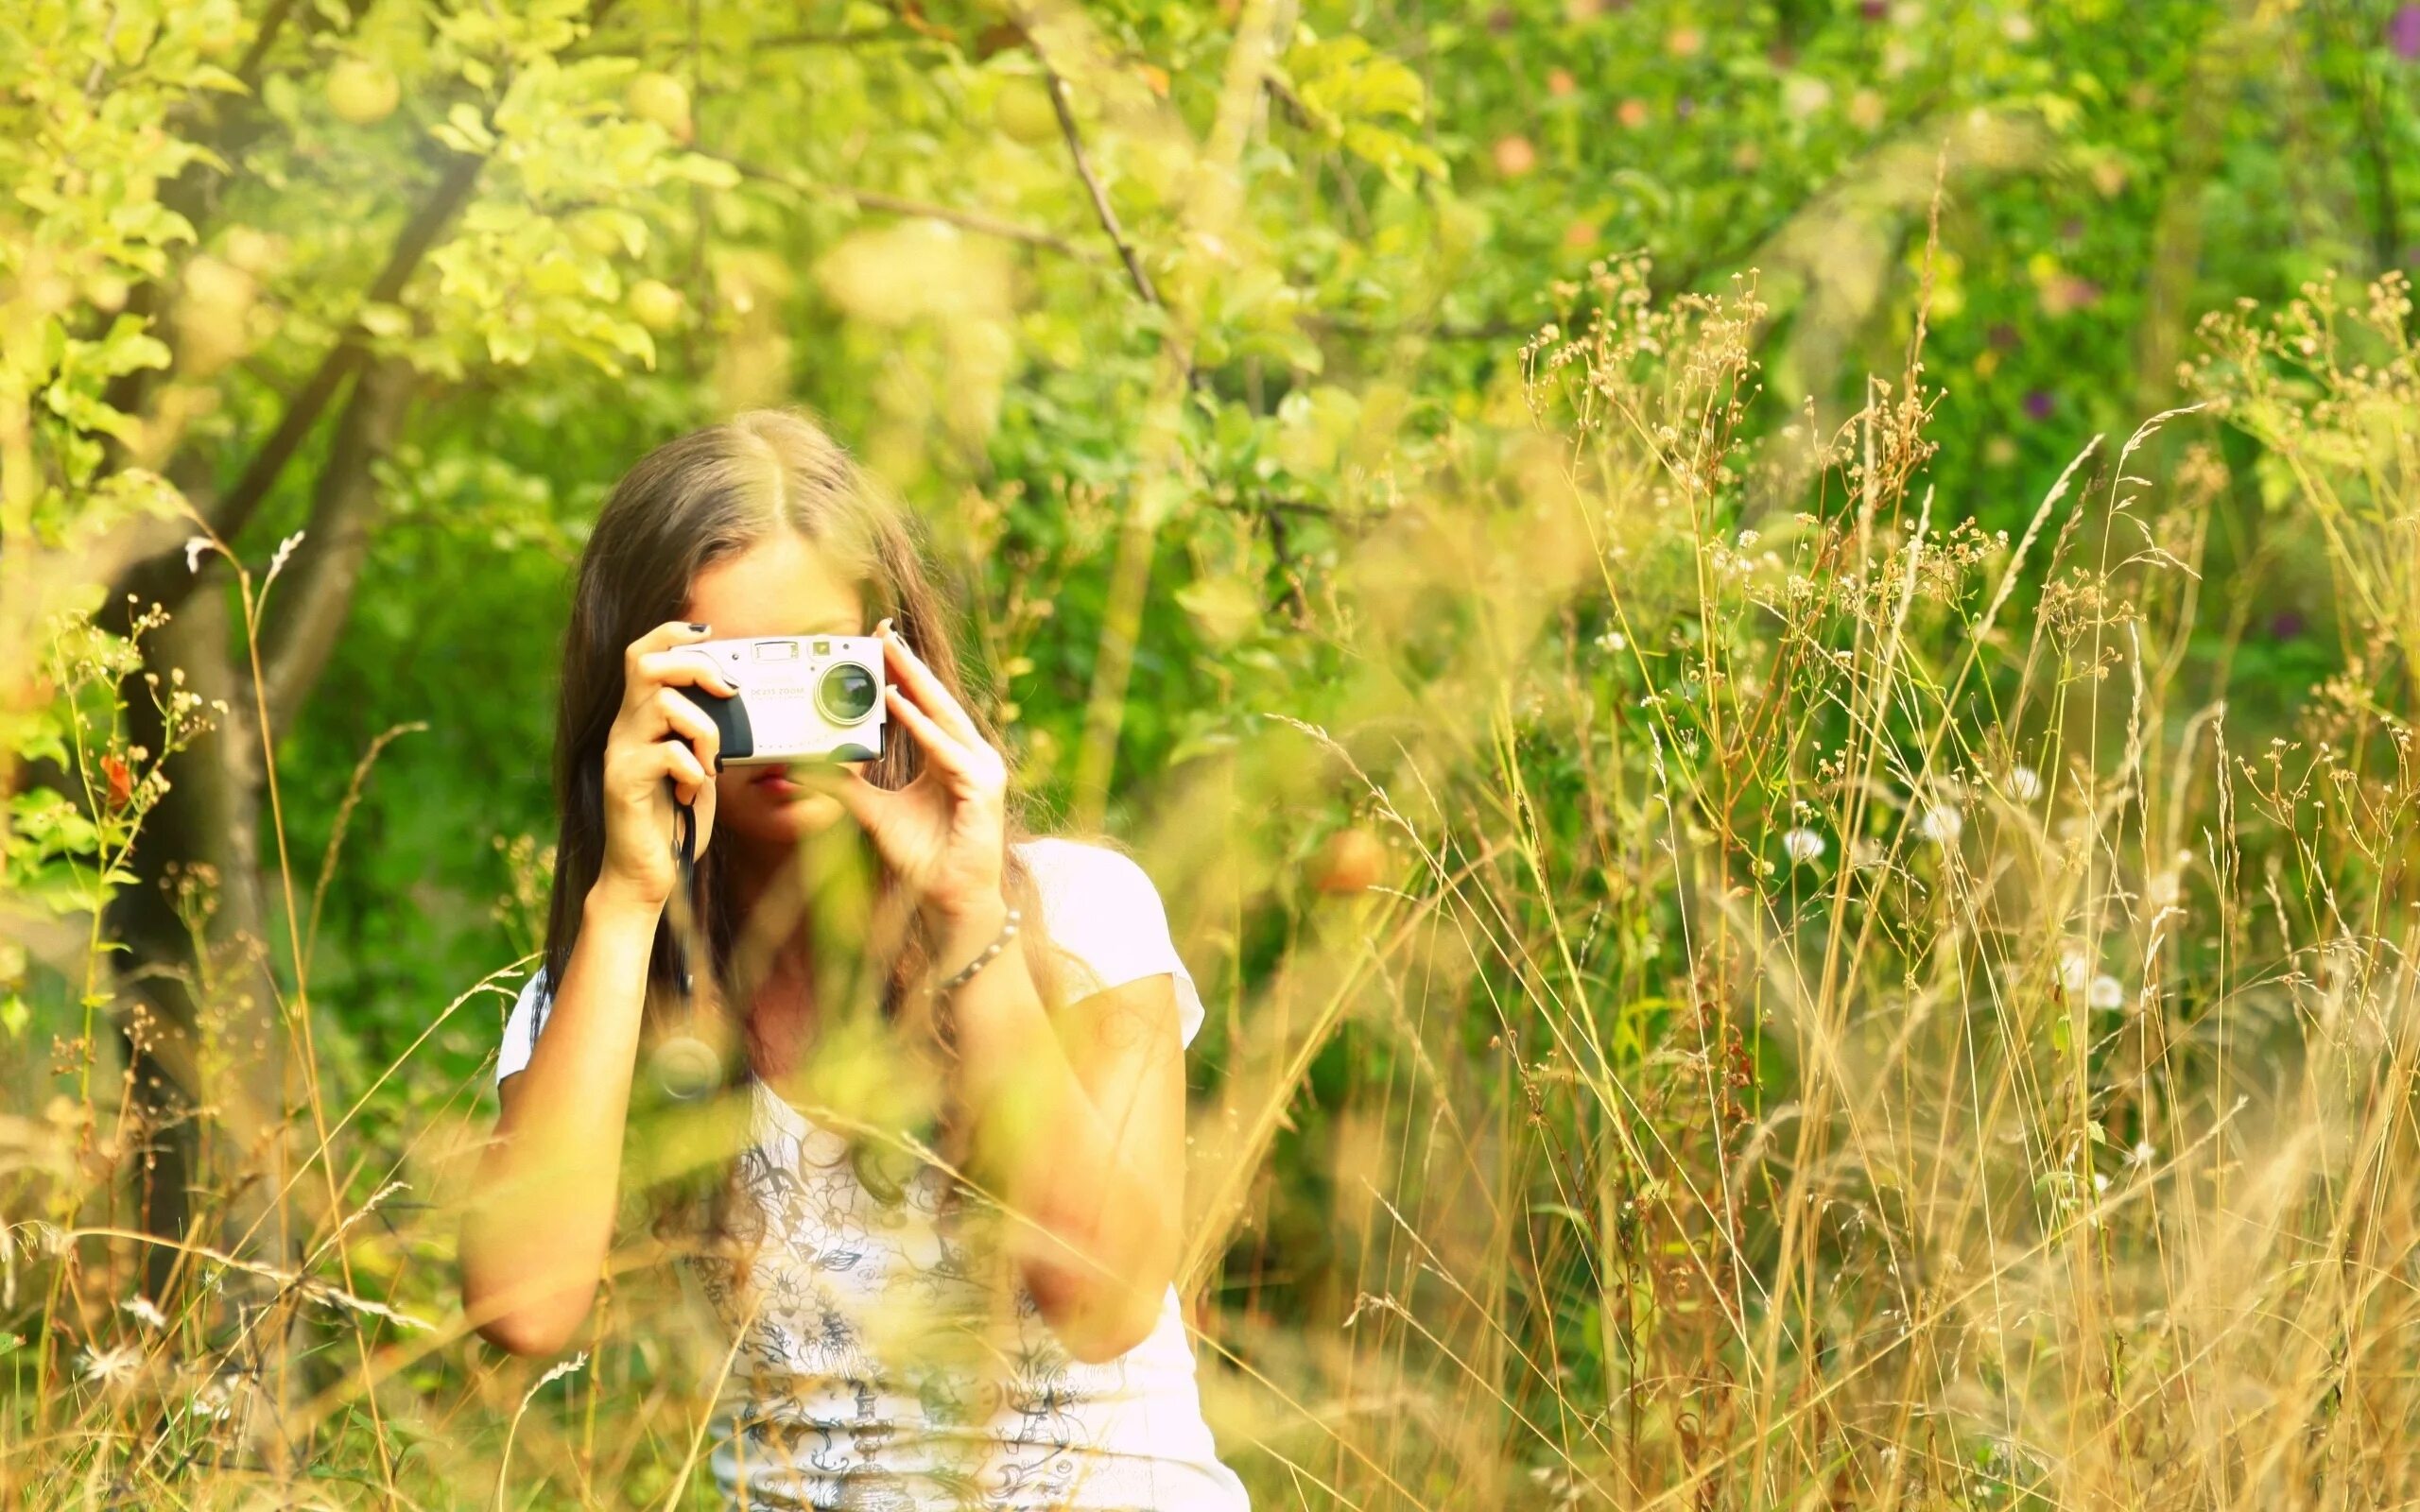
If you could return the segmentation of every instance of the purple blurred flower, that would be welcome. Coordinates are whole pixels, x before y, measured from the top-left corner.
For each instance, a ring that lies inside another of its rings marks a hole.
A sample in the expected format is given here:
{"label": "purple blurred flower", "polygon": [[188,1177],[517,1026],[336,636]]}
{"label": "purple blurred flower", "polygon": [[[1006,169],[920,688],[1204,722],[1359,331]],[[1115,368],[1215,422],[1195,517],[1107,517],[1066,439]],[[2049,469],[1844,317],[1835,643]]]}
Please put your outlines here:
{"label": "purple blurred flower", "polygon": [[2012,350],[2019,344],[2020,335],[2014,325],[2004,322],[1993,324],[1988,333],[1988,343],[1995,349],[2003,351]]}
{"label": "purple blurred flower", "polygon": [[2305,627],[2304,616],[2298,611],[2288,610],[2279,612],[2273,617],[2270,626],[2270,631],[2273,639],[2280,641],[2289,641],[2297,638]]}
{"label": "purple blurred flower", "polygon": [[1860,0],[1859,12],[1864,20],[1871,22],[1885,20],[1888,16],[1890,8],[1889,0]]}
{"label": "purple blurred flower", "polygon": [[1677,119],[1687,120],[1693,116],[1697,108],[1697,103],[1692,96],[1681,95],[1674,102],[1674,112]]}
{"label": "purple blurred flower", "polygon": [[2055,398],[2047,390],[2036,389],[2028,392],[2023,401],[2024,410],[2030,418],[2037,421],[2049,420],[2055,409]]}
{"label": "purple blurred flower", "polygon": [[2420,0],[2413,0],[2397,8],[2388,22],[2385,34],[2386,44],[2395,56],[2407,62],[2420,62]]}

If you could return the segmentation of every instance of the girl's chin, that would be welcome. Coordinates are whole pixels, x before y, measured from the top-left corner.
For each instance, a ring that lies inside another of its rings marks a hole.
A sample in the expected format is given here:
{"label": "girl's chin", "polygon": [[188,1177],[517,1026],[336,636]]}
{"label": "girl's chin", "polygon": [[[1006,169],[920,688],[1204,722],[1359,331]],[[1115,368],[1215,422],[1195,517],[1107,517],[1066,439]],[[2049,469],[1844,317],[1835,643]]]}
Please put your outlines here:
{"label": "girl's chin", "polygon": [[838,799],[829,794],[810,791],[783,780],[777,779],[752,786],[748,829],[763,831],[762,837],[770,840],[786,840],[821,832],[846,814]]}

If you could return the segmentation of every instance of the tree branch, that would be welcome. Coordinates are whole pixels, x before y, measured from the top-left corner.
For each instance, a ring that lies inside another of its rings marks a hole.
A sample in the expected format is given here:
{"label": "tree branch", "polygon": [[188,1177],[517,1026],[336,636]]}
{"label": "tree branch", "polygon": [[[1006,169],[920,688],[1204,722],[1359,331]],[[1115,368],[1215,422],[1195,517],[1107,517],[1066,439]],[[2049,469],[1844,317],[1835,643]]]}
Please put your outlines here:
{"label": "tree branch", "polygon": [[373,472],[396,443],[414,393],[416,374],[398,358],[370,364],[357,380],[337,424],[328,459],[318,477],[304,541],[280,580],[279,610],[263,629],[263,679],[272,743],[281,740],[322,672],[349,613],[358,577],[386,502]]}
{"label": "tree branch", "polygon": [[[251,520],[343,382],[364,363],[368,355],[356,326],[351,326],[297,394],[279,425],[256,454],[236,485],[214,511],[211,524],[231,542]],[[362,304],[393,303],[444,228],[469,198],[487,160],[471,154],[452,157],[433,192],[401,232],[384,268],[363,297]]]}
{"label": "tree branch", "polygon": [[[205,513],[221,539],[233,542],[256,513],[307,436],[346,382],[364,365],[368,355],[358,326],[350,326],[293,397],[274,432],[263,441],[235,486]],[[394,301],[443,229],[470,196],[486,160],[478,156],[452,156],[435,187],[399,234],[383,269],[363,296],[363,303]],[[144,602],[182,603],[193,578],[179,551],[170,548],[140,558],[116,584],[113,599],[132,593]]]}
{"label": "tree branch", "polygon": [[899,215],[941,220],[977,232],[1042,247],[1080,260],[1090,261],[1093,255],[1051,232],[981,213],[847,185],[819,182],[714,153],[701,151],[698,153],[725,163],[749,180],[768,183],[804,195],[817,195],[848,199],[865,210]]}
{"label": "tree branch", "polygon": [[1271,501],[1265,506],[1259,516],[1267,527],[1284,585],[1281,601],[1290,608],[1294,625],[1299,628],[1309,625],[1310,615],[1298,565],[1290,548],[1284,509]]}
{"label": "tree branch", "polygon": [[1074,166],[1088,194],[1099,224],[1114,244],[1139,296],[1148,303],[1158,307],[1162,302],[1133,246],[1130,243],[1084,149],[1066,85],[1031,27],[1021,28],[1040,68]]}

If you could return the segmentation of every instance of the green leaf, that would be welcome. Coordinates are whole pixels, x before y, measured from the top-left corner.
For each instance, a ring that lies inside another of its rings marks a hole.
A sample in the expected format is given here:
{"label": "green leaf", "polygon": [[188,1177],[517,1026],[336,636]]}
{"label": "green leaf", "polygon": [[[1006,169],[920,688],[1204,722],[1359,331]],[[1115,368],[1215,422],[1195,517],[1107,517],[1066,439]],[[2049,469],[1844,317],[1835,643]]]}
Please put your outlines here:
{"label": "green leaf", "polygon": [[742,181],[737,170],[727,162],[695,153],[682,153],[672,161],[674,176],[687,181],[713,188],[723,189],[735,188]]}

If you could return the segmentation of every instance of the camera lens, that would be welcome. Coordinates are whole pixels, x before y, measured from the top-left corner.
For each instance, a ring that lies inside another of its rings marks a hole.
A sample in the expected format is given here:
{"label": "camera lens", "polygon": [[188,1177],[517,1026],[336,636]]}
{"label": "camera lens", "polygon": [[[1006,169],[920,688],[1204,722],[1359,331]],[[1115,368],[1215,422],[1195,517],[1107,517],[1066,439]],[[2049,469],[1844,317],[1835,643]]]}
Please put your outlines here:
{"label": "camera lens", "polygon": [[821,680],[817,695],[819,705],[826,715],[838,723],[850,724],[865,718],[873,709],[876,699],[876,686],[873,677],[862,664],[844,662],[831,667]]}

